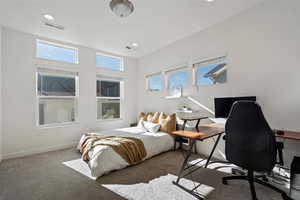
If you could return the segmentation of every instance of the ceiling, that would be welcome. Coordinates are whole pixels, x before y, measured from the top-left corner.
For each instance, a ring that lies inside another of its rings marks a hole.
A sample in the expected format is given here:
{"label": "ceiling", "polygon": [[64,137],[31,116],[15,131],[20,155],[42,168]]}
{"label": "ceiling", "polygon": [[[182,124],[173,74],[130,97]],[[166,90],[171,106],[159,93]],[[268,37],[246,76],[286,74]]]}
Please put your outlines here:
{"label": "ceiling", "polygon": [[[109,0],[0,0],[0,24],[26,32],[49,38],[87,46],[108,52],[120,55],[136,57],[140,57],[155,51],[178,40],[193,34],[233,16],[262,2],[264,0],[216,0],[213,2],[207,2],[204,0],[131,0],[135,6],[135,10],[132,15],[126,18],[118,18],[109,8]],[[62,25],[66,28],[63,32],[43,25],[42,20],[42,14],[49,13],[55,17],[54,23]],[[128,50],[124,47],[132,43],[137,41],[140,45],[138,49],[134,50]]]}

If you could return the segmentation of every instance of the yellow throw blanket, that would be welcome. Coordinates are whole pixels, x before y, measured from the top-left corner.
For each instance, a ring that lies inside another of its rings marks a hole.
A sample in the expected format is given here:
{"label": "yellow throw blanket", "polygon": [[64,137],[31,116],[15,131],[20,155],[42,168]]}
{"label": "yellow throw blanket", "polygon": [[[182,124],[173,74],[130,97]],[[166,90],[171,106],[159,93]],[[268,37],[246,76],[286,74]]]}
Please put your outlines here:
{"label": "yellow throw blanket", "polygon": [[89,153],[94,147],[99,146],[108,146],[110,147],[117,153],[127,162],[131,165],[138,163],[142,161],[146,155],[146,151],[143,143],[140,139],[129,137],[107,136],[95,134],[84,134],[84,136],[80,142],[79,147],[80,145],[80,151],[82,154],[82,159],[85,161],[89,161],[90,159],[88,155]]}

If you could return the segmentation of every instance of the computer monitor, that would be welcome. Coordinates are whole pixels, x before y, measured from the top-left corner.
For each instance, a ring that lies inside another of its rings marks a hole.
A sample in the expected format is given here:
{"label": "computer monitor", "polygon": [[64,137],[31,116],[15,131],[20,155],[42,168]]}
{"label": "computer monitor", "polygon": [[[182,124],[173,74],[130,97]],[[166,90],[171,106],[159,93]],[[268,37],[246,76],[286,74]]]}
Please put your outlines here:
{"label": "computer monitor", "polygon": [[228,117],[230,113],[231,108],[234,102],[244,100],[252,101],[256,101],[256,96],[246,96],[242,97],[228,97],[216,98],[214,99],[215,109],[215,117],[218,118],[228,118]]}

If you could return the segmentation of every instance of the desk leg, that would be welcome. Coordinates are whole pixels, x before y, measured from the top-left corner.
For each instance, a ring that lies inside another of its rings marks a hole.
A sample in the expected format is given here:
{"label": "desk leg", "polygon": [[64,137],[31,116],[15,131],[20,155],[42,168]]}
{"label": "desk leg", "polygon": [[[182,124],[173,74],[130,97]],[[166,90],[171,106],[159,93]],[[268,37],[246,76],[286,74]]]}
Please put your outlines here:
{"label": "desk leg", "polygon": [[204,200],[204,198],[199,194],[193,191],[196,189],[200,186],[201,185],[199,185],[191,190],[191,189],[186,188],[183,186],[179,184],[180,179],[182,178],[187,165],[189,159],[192,153],[193,147],[195,144],[196,140],[192,139],[191,138],[188,151],[184,161],[179,172],[179,173],[178,177],[176,181],[173,181],[173,184],[177,186],[187,192],[195,197],[199,200]]}
{"label": "desk leg", "polygon": [[213,156],[215,150],[218,144],[222,134],[219,134],[219,135],[216,141],[210,154],[205,165],[205,167],[206,169],[210,161],[212,156]]}
{"label": "desk leg", "polygon": [[198,132],[199,132],[198,125],[199,127],[200,119],[198,119],[195,127]]}
{"label": "desk leg", "polygon": [[185,125],[186,127],[187,120],[184,120],[184,121],[183,125],[182,130],[185,130]]}
{"label": "desk leg", "polygon": [[185,168],[192,153],[193,147],[195,143],[195,140],[191,139],[189,143],[190,143],[189,146],[187,153],[187,155],[185,157],[184,162],[183,162],[179,172],[178,177],[176,181],[176,184],[178,184],[180,180],[181,179]]}

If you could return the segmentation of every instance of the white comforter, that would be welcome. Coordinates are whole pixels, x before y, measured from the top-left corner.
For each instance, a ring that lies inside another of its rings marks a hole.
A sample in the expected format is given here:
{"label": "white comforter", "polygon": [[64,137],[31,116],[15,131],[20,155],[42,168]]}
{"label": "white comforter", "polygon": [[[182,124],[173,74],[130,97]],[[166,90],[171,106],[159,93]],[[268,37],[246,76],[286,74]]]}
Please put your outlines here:
{"label": "white comforter", "polygon": [[[147,132],[137,127],[133,127],[129,128],[125,128],[105,131],[94,132],[102,135],[115,136],[121,136],[132,137],[140,139],[143,141],[147,154],[145,158],[146,159],[150,158],[158,154],[169,150],[173,148],[174,142],[173,137],[168,134],[163,132],[153,133]],[[95,177],[99,177],[113,170],[121,169],[130,165],[116,153],[111,147],[103,146],[97,146],[92,150],[91,150],[89,154],[90,160],[88,164],[91,170],[91,175]]]}

